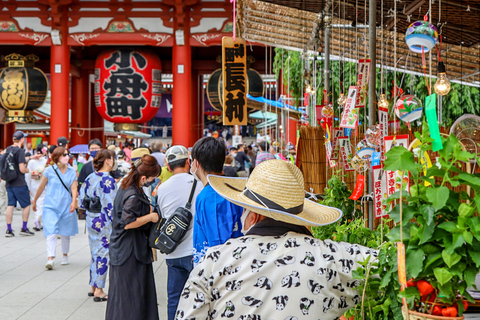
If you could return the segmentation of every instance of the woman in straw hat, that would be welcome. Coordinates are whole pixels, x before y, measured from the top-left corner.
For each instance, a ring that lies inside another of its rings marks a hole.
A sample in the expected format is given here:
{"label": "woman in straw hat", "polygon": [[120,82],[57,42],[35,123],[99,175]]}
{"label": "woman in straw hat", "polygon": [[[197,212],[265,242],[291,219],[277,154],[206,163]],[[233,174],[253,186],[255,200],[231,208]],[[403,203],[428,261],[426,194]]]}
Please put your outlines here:
{"label": "woman in straw hat", "polygon": [[242,219],[244,237],[229,240],[223,245],[210,248],[203,259],[191,273],[179,302],[177,313],[185,318],[204,318],[218,316],[237,319],[337,319],[361,300],[357,288],[362,282],[352,279],[352,271],[370,254],[377,254],[374,250],[362,246],[318,240],[312,237],[308,227],[328,225],[338,220],[342,214],[340,210],[305,199],[304,180],[301,172],[294,164],[280,160],[271,160],[262,163],[255,169],[249,179],[208,176],[209,183],[216,192],[226,199],[244,208]]}

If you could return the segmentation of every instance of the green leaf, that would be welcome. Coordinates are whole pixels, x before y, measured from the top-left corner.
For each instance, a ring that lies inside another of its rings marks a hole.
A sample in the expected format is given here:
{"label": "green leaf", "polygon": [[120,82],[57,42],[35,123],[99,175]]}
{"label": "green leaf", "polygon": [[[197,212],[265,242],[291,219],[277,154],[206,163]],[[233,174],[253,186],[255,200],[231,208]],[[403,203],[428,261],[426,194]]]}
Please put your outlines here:
{"label": "green leaf", "polygon": [[448,253],[447,250],[443,250],[445,251],[442,251],[442,257],[445,262],[449,268],[450,268],[461,260],[461,256],[458,254],[454,252],[452,253]]}
{"label": "green leaf", "polygon": [[414,298],[418,297],[419,299],[420,295],[417,287],[408,287],[397,295],[401,298]]}
{"label": "green leaf", "polygon": [[436,188],[435,187],[431,188],[428,188],[426,192],[427,199],[432,203],[433,207],[437,210],[439,210],[444,207],[448,199],[450,192],[450,190],[446,187],[444,186]]}
{"label": "green leaf", "polygon": [[424,253],[422,249],[418,249],[418,250],[407,252],[406,257],[406,265],[409,275],[410,273],[413,278],[416,278],[423,268]]}
{"label": "green leaf", "polygon": [[435,262],[439,260],[442,256],[443,255],[439,252],[435,253],[432,254],[428,255],[427,256],[425,265],[425,269],[426,269]]}
{"label": "green leaf", "polygon": [[419,231],[418,236],[420,240],[419,244],[421,244],[425,243],[431,239],[435,230],[435,224],[433,223],[429,224],[427,224],[422,226],[422,227]]}
{"label": "green leaf", "polygon": [[415,162],[413,154],[404,147],[400,146],[396,146],[389,150],[385,155],[386,156],[384,170],[389,171],[394,171],[403,170],[412,172],[416,176],[418,166]]}
{"label": "green leaf", "polygon": [[464,183],[469,185],[475,188],[480,188],[480,178],[475,176],[471,174],[466,173],[462,173],[460,174],[455,177],[459,180],[462,180]]}
{"label": "green leaf", "polygon": [[475,284],[475,279],[478,272],[478,268],[473,267],[469,267],[465,270],[464,275],[464,279],[466,282],[468,287],[470,287]]}
{"label": "green leaf", "polygon": [[466,242],[471,245],[473,241],[473,237],[472,233],[466,230],[465,232],[464,230],[463,237],[465,241]]}
{"label": "green leaf", "polygon": [[420,212],[423,216],[424,217],[426,222],[428,225],[432,224],[434,217],[435,213],[435,209],[434,207],[430,205],[425,204],[420,207]]}
{"label": "green leaf", "polygon": [[453,249],[455,249],[462,246],[465,242],[463,235],[463,234],[456,233],[452,235],[454,236],[453,237],[452,242]]}
{"label": "green leaf", "polygon": [[472,250],[468,250],[468,253],[474,262],[477,268],[479,268],[480,266],[480,252],[477,252]]}
{"label": "green leaf", "polygon": [[451,233],[459,231],[458,230],[457,226],[454,222],[450,221],[447,221],[438,225],[437,227],[445,230]]}
{"label": "green leaf", "polygon": [[435,277],[441,285],[443,285],[452,279],[453,276],[452,275],[446,268],[436,268],[435,270],[434,268],[434,273]]}

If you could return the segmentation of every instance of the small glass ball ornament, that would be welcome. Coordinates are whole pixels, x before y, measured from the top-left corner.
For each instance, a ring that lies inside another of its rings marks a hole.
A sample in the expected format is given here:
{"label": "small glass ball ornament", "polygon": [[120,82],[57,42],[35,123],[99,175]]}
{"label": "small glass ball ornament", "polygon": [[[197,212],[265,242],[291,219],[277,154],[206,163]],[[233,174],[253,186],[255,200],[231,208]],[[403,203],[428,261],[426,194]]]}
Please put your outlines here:
{"label": "small glass ball ornament", "polygon": [[344,106],[346,102],[346,98],[344,94],[345,93],[340,93],[340,95],[338,99],[337,100],[338,105],[341,107],[343,107]]}
{"label": "small glass ball ornament", "polygon": [[366,139],[362,139],[357,145],[356,148],[356,155],[360,158],[364,160],[369,160],[374,152],[375,152],[375,148],[371,147],[367,142]]}
{"label": "small glass ball ornament", "polygon": [[434,47],[437,41],[438,37],[438,33],[436,27],[432,24],[427,21],[416,21],[411,24],[408,28],[406,32],[406,36],[405,40],[410,50],[417,53],[427,52]]}
{"label": "small glass ball ornament", "polygon": [[350,161],[350,163],[351,167],[359,173],[363,173],[367,171],[368,169],[368,161],[365,160],[361,158],[357,155],[354,155]]}
{"label": "small glass ball ornament", "polygon": [[389,104],[385,94],[383,92],[380,96],[379,100],[378,101],[378,105],[381,109],[382,108],[388,109],[388,106]]}
{"label": "small glass ball ornament", "polygon": [[334,112],[333,108],[331,104],[328,104],[328,105],[322,108],[321,113],[323,117],[328,118],[333,117],[334,113]]}
{"label": "small glass ball ornament", "polygon": [[365,140],[368,146],[369,146],[375,149],[379,149],[381,145],[381,134],[380,125],[378,124],[379,125],[372,126],[366,130],[365,135]]}
{"label": "small glass ball ornament", "polygon": [[422,117],[423,108],[422,101],[413,95],[405,94],[400,96],[395,105],[395,113],[398,118],[403,121],[409,123],[418,119]]}

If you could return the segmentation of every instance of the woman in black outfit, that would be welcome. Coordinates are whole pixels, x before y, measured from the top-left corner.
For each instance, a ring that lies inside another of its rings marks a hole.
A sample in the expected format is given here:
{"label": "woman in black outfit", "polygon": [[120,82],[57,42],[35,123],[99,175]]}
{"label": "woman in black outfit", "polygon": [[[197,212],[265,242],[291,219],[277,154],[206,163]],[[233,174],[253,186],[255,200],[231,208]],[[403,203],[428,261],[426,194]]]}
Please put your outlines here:
{"label": "woman in black outfit", "polygon": [[112,217],[113,221],[113,227],[110,242],[110,284],[106,315],[106,320],[128,319],[159,320],[156,291],[152,263],[152,251],[148,244],[148,238],[151,222],[156,223],[159,218],[158,214],[152,211],[149,200],[142,190],[142,186],[149,186],[159,176],[161,169],[154,157],[149,155],[144,155],[141,159],[137,160],[128,175],[124,178],[115,198]]}

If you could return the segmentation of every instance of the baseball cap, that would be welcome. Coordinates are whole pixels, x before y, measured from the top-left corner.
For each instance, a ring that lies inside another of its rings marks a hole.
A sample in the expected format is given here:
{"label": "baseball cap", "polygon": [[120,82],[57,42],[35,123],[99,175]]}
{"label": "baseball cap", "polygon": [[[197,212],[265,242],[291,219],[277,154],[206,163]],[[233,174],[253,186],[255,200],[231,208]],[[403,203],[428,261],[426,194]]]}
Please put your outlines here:
{"label": "baseball cap", "polygon": [[166,153],[165,156],[167,163],[171,163],[175,161],[186,159],[189,157],[188,151],[184,146],[180,145],[176,145],[169,148]]}
{"label": "baseball cap", "polygon": [[64,147],[69,143],[66,137],[59,137],[57,140],[57,145],[60,147]]}
{"label": "baseball cap", "polygon": [[17,131],[13,134],[13,138],[17,140],[19,140],[29,135],[27,135],[27,134],[21,131]]}

